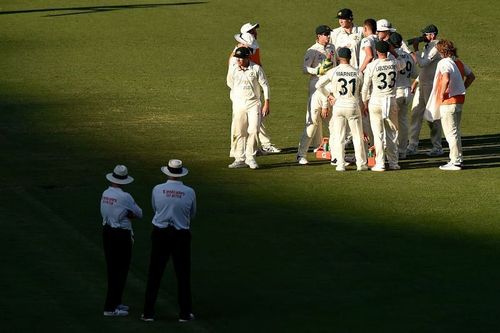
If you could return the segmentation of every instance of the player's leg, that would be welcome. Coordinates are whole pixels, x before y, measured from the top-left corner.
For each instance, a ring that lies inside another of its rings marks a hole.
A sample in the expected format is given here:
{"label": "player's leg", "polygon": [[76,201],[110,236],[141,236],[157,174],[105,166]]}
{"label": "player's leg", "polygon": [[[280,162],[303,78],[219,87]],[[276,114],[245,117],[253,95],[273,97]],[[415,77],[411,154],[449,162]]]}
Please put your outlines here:
{"label": "player's leg", "polygon": [[385,168],[385,163],[384,140],[384,127],[382,115],[382,108],[380,104],[369,103],[369,111],[371,127],[373,134],[374,138],[374,142],[376,157],[376,165],[371,169],[377,171],[383,171]]}

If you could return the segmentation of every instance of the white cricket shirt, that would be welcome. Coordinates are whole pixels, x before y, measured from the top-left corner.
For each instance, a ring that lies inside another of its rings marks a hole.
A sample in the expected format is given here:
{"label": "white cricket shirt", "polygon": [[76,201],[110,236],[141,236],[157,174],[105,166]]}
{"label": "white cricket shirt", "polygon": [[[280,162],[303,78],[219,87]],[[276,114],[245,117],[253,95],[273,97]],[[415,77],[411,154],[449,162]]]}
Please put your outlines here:
{"label": "white cricket shirt", "polygon": [[227,84],[231,91],[230,95],[232,102],[247,106],[253,106],[256,104],[261,102],[261,88],[265,99],[269,99],[270,93],[269,85],[265,74],[262,67],[250,61],[248,68],[239,67],[237,63],[230,64],[227,76]]}

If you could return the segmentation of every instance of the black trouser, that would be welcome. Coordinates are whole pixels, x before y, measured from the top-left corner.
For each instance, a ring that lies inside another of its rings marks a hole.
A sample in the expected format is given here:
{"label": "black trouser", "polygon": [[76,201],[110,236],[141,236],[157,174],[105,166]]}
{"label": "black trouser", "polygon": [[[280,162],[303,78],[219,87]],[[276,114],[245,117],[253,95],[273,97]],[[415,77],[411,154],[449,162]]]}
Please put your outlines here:
{"label": "black trouser", "polygon": [[188,317],[192,311],[190,278],[191,260],[190,248],[191,238],[191,234],[189,230],[177,230],[173,227],[163,228],[154,227],[151,236],[152,245],[149,270],[148,278],[145,296],[144,317],[151,318],[155,316],[154,308],[159,290],[163,273],[171,254],[177,281],[178,300],[180,311],[180,318]]}
{"label": "black trouser", "polygon": [[132,246],[131,231],[125,229],[115,228],[105,225],[103,228],[103,244],[107,268],[107,293],[104,307],[104,311],[114,311],[118,305],[122,304],[122,297],[128,273],[131,260]]}

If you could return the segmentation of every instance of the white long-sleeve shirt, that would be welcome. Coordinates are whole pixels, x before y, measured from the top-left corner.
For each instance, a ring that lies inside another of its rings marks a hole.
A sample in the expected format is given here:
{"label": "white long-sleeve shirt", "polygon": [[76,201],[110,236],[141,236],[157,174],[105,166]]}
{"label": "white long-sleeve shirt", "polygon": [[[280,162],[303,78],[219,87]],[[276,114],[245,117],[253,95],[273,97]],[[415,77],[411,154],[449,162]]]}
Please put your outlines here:
{"label": "white long-sleeve shirt", "polygon": [[435,40],[425,44],[423,51],[416,51],[416,57],[417,63],[420,67],[419,76],[419,85],[428,85],[432,86],[436,68],[437,64],[441,58],[441,57],[436,47],[438,40]]}
{"label": "white long-sleeve shirt", "polygon": [[152,193],[152,206],[155,214],[152,221],[152,224],[160,228],[165,228],[169,226],[174,226],[177,230],[186,229],[190,229],[191,219],[195,217],[196,213],[196,195],[193,189],[185,185],[181,181],[173,180],[168,180],[167,182],[154,186]]}
{"label": "white long-sleeve shirt", "polygon": [[346,107],[358,107],[362,80],[361,76],[356,68],[349,64],[340,64],[320,78],[316,85],[317,90],[325,97],[332,93],[336,100],[335,102],[335,106]]}
{"label": "white long-sleeve shirt", "polygon": [[[309,75],[310,79],[309,84],[309,96],[312,96],[315,90],[315,85],[319,78],[318,72],[318,68],[321,62],[327,58],[328,53],[334,54],[335,50],[333,45],[328,42],[325,46],[317,42],[308,49],[305,54],[302,69],[303,73]],[[331,60],[335,63],[335,58]]]}
{"label": "white long-sleeve shirt", "polygon": [[103,221],[103,225],[108,225],[114,228],[120,228],[130,230],[132,231],[132,225],[130,220],[127,216],[129,212],[133,213],[137,218],[142,218],[142,210],[135,202],[131,195],[120,188],[111,186],[103,192],[101,199],[100,208]]}
{"label": "white long-sleeve shirt", "polygon": [[237,103],[248,106],[253,106],[256,104],[261,102],[261,89],[265,99],[268,100],[270,96],[270,91],[268,81],[262,67],[250,61],[248,68],[242,68],[236,63],[229,66],[227,77],[227,84],[231,91],[231,99],[233,103]]}

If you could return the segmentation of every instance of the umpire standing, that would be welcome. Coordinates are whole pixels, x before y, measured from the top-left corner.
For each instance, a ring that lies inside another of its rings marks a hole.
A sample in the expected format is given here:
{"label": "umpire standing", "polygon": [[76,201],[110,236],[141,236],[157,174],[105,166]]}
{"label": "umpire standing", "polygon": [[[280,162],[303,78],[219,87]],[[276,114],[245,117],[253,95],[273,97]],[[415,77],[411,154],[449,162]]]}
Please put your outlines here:
{"label": "umpire standing", "polygon": [[103,221],[103,244],[107,268],[107,294],[104,309],[104,316],[124,316],[128,315],[129,306],[122,304],[122,296],[126,281],[131,260],[133,237],[131,218],[142,218],[142,210],[135,202],[130,194],[122,190],[122,186],[134,182],[133,178],[129,176],[127,167],[123,165],[117,165],[114,169],[113,173],[109,173],[105,176],[111,185],[102,193],[100,208]]}
{"label": "umpire standing", "polygon": [[168,176],[167,182],[154,186],[152,193],[152,202],[154,213],[153,222],[153,230],[151,236],[152,244],[148,277],[145,296],[144,312],[140,319],[144,321],[154,321],[155,312],[154,308],[159,290],[162,276],[170,255],[172,255],[174,268],[177,280],[179,309],[180,307],[179,322],[193,320],[190,279],[191,259],[191,242],[190,223],[196,212],[196,198],[195,191],[182,183],[179,179],[188,174],[188,169],[184,167],[181,160],[171,159],[167,166],[161,167],[161,171]]}

